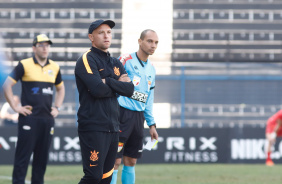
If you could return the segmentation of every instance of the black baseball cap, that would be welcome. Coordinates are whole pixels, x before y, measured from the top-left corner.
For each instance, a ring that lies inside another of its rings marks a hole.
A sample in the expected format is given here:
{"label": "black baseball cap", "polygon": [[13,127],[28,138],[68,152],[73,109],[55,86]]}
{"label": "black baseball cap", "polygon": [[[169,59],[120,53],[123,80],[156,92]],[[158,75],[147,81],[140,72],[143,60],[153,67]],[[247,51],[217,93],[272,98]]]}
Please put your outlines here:
{"label": "black baseball cap", "polygon": [[48,36],[44,34],[40,34],[38,35],[34,38],[33,43],[34,47],[37,43],[44,42],[49,42],[50,46],[51,45],[53,44],[51,40],[47,37]]}
{"label": "black baseball cap", "polygon": [[115,26],[115,22],[114,22],[111,20],[104,20],[106,21],[102,20],[97,20],[93,22],[92,22],[89,27],[88,32],[89,34],[93,34],[91,33],[102,24],[106,24],[110,26],[110,28],[113,28]]}

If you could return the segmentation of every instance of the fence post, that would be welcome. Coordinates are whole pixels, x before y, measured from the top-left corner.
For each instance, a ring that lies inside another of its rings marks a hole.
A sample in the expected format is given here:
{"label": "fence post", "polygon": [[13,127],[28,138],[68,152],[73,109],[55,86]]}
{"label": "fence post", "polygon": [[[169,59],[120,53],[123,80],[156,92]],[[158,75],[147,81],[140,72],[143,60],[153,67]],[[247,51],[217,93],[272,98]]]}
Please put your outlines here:
{"label": "fence post", "polygon": [[183,65],[181,68],[181,80],[180,78],[181,82],[181,100],[180,98],[181,102],[181,127],[184,127],[185,125],[185,68]]}

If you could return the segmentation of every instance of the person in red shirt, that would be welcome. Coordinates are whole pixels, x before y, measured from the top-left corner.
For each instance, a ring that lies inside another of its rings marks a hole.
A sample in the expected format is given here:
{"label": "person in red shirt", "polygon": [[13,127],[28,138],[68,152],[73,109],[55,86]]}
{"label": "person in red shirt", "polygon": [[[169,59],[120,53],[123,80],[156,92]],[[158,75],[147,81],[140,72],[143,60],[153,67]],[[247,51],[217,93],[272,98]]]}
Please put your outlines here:
{"label": "person in red shirt", "polygon": [[278,136],[282,136],[282,125],[281,127],[282,121],[282,110],[280,110],[268,119],[266,129],[266,138],[268,142],[267,147],[267,152],[266,165],[269,166],[273,166],[274,164],[274,163],[270,157],[271,153],[271,149],[274,144],[275,144],[276,138]]}

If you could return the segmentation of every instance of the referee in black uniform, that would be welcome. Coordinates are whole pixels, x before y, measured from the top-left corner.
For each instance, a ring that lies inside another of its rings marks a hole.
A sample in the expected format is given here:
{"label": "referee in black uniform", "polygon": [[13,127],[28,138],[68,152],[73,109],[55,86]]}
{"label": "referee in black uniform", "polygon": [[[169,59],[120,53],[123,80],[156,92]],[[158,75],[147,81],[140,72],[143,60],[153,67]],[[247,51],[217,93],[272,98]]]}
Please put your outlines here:
{"label": "referee in black uniform", "polygon": [[[33,57],[21,60],[11,73],[7,78],[3,86],[5,96],[7,101],[14,110],[19,113],[18,132],[18,140],[15,155],[13,175],[13,184],[24,184],[28,166],[32,154],[33,152],[32,175],[31,184],[44,184],[44,176],[48,159],[49,149],[54,131],[54,118],[58,115],[61,104],[62,105],[65,93],[65,90],[60,71],[59,65],[50,59],[48,58],[50,45],[52,44],[51,40],[44,34],[39,34],[34,39],[32,48],[34,53]],[[16,84],[19,79],[22,83],[21,106],[17,106],[15,101],[13,99],[13,92],[12,87]],[[54,84],[56,89],[56,95],[54,105],[52,108],[53,92],[53,88]]]}
{"label": "referee in black uniform", "polygon": [[108,48],[110,47],[112,37],[111,30],[116,24],[110,20],[96,20],[98,21],[92,22],[88,30],[88,36],[93,46],[79,58],[78,58],[75,69],[75,74],[76,82],[79,93],[79,98],[80,106],[78,112],[78,133],[80,141],[81,150],[83,165],[84,177],[80,180],[79,184],[110,184],[112,175],[114,168],[115,159],[118,146],[119,118],[119,105],[117,99],[117,95],[132,96],[134,90],[134,86],[130,80],[122,64],[118,59],[111,57]]}

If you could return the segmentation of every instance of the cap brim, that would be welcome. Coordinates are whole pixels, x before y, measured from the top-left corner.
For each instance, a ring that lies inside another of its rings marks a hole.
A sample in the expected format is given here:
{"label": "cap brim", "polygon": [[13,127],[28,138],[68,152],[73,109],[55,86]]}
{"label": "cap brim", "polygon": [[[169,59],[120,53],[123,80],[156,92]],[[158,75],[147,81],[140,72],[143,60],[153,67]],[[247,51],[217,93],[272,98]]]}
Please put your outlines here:
{"label": "cap brim", "polygon": [[110,20],[107,20],[103,22],[99,25],[104,24],[106,24],[110,26],[110,28],[113,28],[115,26],[115,22],[114,22]]}
{"label": "cap brim", "polygon": [[41,43],[48,42],[51,46],[53,44],[51,40],[47,40],[47,41],[33,42],[33,45],[36,45],[37,43]]}
{"label": "cap brim", "polygon": [[101,20],[97,20],[97,21],[91,23],[90,28],[89,26],[88,32],[89,34],[93,34],[91,33],[101,25],[103,24],[107,24],[111,29],[115,26],[115,22],[110,20],[104,20],[106,21]]}

